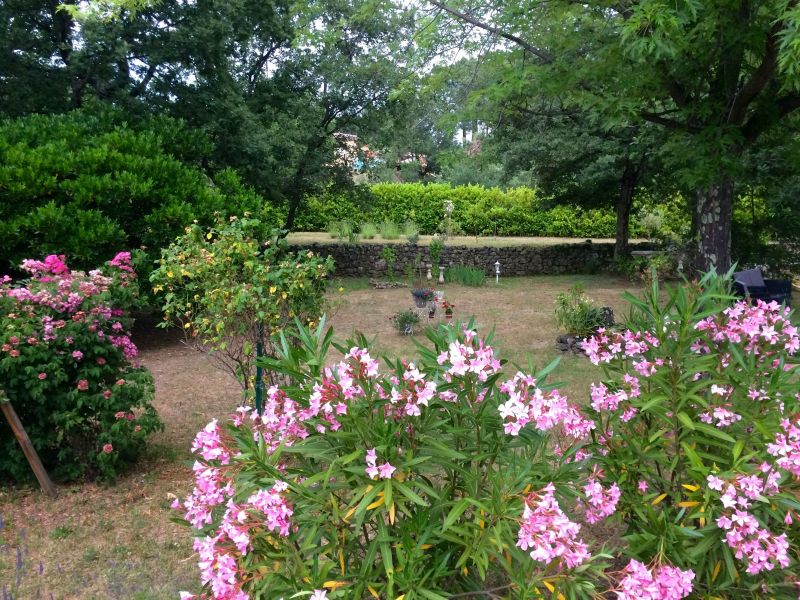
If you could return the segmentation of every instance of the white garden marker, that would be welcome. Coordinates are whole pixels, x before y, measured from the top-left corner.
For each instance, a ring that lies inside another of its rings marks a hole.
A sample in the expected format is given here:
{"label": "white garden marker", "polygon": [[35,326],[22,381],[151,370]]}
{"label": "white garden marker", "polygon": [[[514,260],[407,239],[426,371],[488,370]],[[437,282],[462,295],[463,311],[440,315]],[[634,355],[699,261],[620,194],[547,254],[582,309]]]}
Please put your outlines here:
{"label": "white garden marker", "polygon": [[494,266],[495,266],[496,281],[496,285],[500,284],[499,283],[500,267],[500,262],[496,261]]}

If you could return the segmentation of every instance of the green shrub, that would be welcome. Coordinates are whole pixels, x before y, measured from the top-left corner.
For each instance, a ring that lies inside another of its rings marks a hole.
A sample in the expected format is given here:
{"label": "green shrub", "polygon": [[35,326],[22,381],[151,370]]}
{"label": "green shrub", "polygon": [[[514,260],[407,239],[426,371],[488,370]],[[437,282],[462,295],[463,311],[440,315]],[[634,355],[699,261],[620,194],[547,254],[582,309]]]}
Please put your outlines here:
{"label": "green shrub", "polygon": [[[358,222],[368,219],[374,222],[415,223],[420,234],[431,235],[438,232],[448,235],[466,234],[471,235],[584,237],[614,237],[616,227],[616,217],[613,209],[587,209],[571,205],[548,206],[534,189],[521,187],[504,190],[471,185],[452,187],[448,184],[398,183],[381,183],[370,186],[368,195],[359,189],[352,198],[345,193],[338,192],[307,199],[304,216],[297,221],[297,229],[319,231],[331,220],[349,219]],[[675,203],[661,207],[670,223],[677,222],[672,214],[683,210]],[[452,204],[452,213],[448,221],[445,208],[448,202]],[[634,218],[632,233],[640,232]]]}
{"label": "green shrub", "polygon": [[116,248],[145,246],[154,257],[194,220],[206,225],[213,223],[215,213],[240,214],[249,211],[264,220],[278,217],[259,196],[244,186],[233,171],[221,171],[211,181],[200,165],[210,150],[209,141],[177,121],[166,118],[152,118],[130,126],[123,111],[99,108],[48,116],[34,115],[0,122],[0,227],[0,270],[14,268],[24,257],[52,252],[64,253],[73,267],[88,269],[112,257]]}
{"label": "green shrub", "polygon": [[378,233],[378,229],[374,223],[368,222],[364,222],[361,226],[360,234],[363,239],[374,239]]}
{"label": "green shrub", "polygon": [[225,370],[236,375],[246,399],[254,392],[256,355],[260,344],[267,355],[271,354],[275,334],[300,322],[305,324],[317,322],[321,316],[327,275],[333,270],[332,258],[322,259],[311,251],[289,252],[285,240],[274,231],[270,242],[264,245],[264,224],[257,220],[232,218],[218,221],[215,227],[206,229],[198,225],[187,227],[185,233],[163,251],[158,266],[150,278],[166,317],[161,326],[180,325],[190,344],[200,350],[208,351]]}
{"label": "green shrub", "polygon": [[396,259],[396,254],[395,249],[388,245],[381,250],[381,257],[386,263],[386,270],[387,276],[390,281],[394,281],[394,266]]}
{"label": "green shrub", "polygon": [[392,323],[394,327],[400,335],[413,335],[414,329],[419,323],[420,319],[417,313],[412,310],[406,310],[396,313],[392,318]]}
{"label": "green shrub", "polygon": [[444,245],[444,241],[442,237],[437,234],[432,239],[429,246],[429,251],[431,262],[433,268],[438,268],[440,263],[441,255]]}
{"label": "green shrub", "polygon": [[594,333],[596,329],[604,324],[602,310],[594,306],[585,294],[582,285],[576,284],[567,292],[558,293],[555,303],[555,316],[557,325],[571,335],[584,338]]}
{"label": "green shrub", "polygon": [[[45,467],[55,478],[68,480],[99,475],[109,479],[138,458],[144,449],[146,436],[162,427],[153,405],[154,387],[151,375],[145,368],[132,366],[138,352],[127,331],[131,323],[126,311],[135,301],[135,274],[131,266],[129,253],[120,253],[102,269],[86,274],[68,269],[62,256],[50,255],[43,261],[25,261],[23,268],[29,278],[19,287],[9,277],[0,282],[0,391],[5,392],[20,418]],[[29,480],[32,474],[25,458],[5,420],[0,418],[0,479]]]}
{"label": "green shrub", "polygon": [[471,266],[456,265],[449,267],[445,270],[445,281],[449,283],[458,283],[466,286],[479,287],[485,284],[486,276],[485,272],[481,269]]}
{"label": "green shrub", "polygon": [[392,221],[384,220],[378,227],[380,234],[381,238],[388,240],[392,240],[399,239],[401,234],[400,229],[396,223]]}

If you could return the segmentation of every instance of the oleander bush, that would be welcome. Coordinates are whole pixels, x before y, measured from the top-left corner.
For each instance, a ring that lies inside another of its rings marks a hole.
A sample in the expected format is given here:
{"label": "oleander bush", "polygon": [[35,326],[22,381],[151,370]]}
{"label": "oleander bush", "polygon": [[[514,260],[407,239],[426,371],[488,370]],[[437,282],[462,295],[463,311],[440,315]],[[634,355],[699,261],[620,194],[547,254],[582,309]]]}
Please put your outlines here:
{"label": "oleander bush", "polygon": [[[109,478],[138,458],[144,449],[146,436],[162,427],[152,403],[154,388],[150,373],[136,363],[137,350],[128,333],[131,322],[126,309],[135,301],[136,276],[131,266],[129,253],[119,253],[103,268],[87,273],[70,270],[62,256],[50,255],[43,261],[25,260],[21,268],[29,277],[16,283],[6,275],[0,284],[0,387],[7,395],[47,470],[57,479],[67,480],[98,476]],[[29,466],[5,420],[0,419],[0,479],[26,480],[32,477]]]}
{"label": "oleander bush", "polygon": [[[604,368],[605,379],[591,387],[588,405],[573,404],[545,382],[553,364],[536,374],[504,369],[490,338],[482,339],[470,325],[431,329],[416,361],[376,360],[363,336],[336,347],[342,358],[328,365],[333,333],[321,323],[314,331],[299,325],[295,344],[281,336],[279,355],[263,364],[289,383],[271,388],[261,415],[243,406],[224,424],[214,420],[194,440],[196,486],[183,502],[174,502],[194,531],[204,597],[222,599],[272,597],[437,599],[487,595],[499,598],[615,598],[623,600],[700,598],[796,598],[798,584],[800,421],[796,359],[800,341],[788,310],[774,304],[736,302],[728,293],[727,282],[708,275],[699,282],[671,289],[664,299],[656,284],[644,298],[632,298],[631,329],[614,333],[602,330],[583,344],[591,360]],[[626,544],[610,549],[588,542],[582,525],[606,521],[603,530],[622,533]]]}

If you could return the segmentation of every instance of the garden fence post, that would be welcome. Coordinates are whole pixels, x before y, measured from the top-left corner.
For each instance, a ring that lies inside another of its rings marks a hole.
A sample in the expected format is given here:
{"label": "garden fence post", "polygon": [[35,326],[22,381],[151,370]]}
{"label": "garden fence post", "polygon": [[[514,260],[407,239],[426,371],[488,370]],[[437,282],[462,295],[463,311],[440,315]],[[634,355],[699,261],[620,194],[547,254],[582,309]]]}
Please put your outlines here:
{"label": "garden fence post", "polygon": [[5,416],[23,451],[41,487],[46,494],[54,498],[57,494],[57,491],[49,476],[43,466],[34,447],[29,438],[20,420],[4,391],[0,389],[0,408]]}

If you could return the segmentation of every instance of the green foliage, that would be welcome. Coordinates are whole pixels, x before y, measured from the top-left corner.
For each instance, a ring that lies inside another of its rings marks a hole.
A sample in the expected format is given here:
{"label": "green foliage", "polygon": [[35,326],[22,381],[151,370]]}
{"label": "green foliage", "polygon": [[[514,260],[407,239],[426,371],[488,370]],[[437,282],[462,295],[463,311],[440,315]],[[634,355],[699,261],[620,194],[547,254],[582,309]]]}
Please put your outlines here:
{"label": "green foliage", "polygon": [[567,292],[560,293],[556,296],[555,305],[555,316],[557,325],[571,335],[584,338],[594,333],[596,329],[604,324],[602,310],[594,305],[586,295],[582,285],[576,284]]}
{"label": "green foliage", "polygon": [[387,276],[390,281],[394,281],[394,265],[396,261],[396,252],[391,246],[387,245],[382,248],[380,256],[386,263],[386,270]]}
{"label": "green foliage", "polygon": [[414,327],[418,325],[420,321],[418,314],[412,310],[405,310],[397,313],[391,318],[394,327],[400,335],[412,335],[414,332]]}
{"label": "green foliage", "polygon": [[[474,235],[580,237],[614,237],[616,230],[616,216],[613,210],[605,208],[584,208],[574,205],[552,203],[540,197],[534,189],[523,187],[502,190],[498,188],[484,188],[476,185],[452,187],[447,184],[412,184],[385,183],[372,185],[370,195],[362,194],[357,202],[339,194],[310,198],[298,227],[320,224],[315,230],[322,230],[329,221],[324,217],[331,214],[348,215],[356,224],[367,220],[380,223],[379,228],[384,239],[396,239],[401,235],[396,223],[415,222],[420,234],[446,233],[447,223],[444,203],[452,201],[451,234],[462,233]],[[683,203],[679,199],[653,205],[662,217],[662,235],[671,238],[679,234],[685,236],[688,231],[688,221]],[[636,218],[632,223],[632,234],[637,235],[642,231]],[[647,210],[639,213],[645,218]]]}
{"label": "green foliage", "polygon": [[219,172],[213,184],[197,165],[209,149],[207,140],[185,128],[179,121],[156,117],[130,127],[123,112],[100,108],[52,116],[37,115],[0,122],[0,194],[4,199],[0,207],[0,254],[5,262],[1,267],[9,269],[27,256],[51,252],[64,253],[75,267],[89,268],[111,258],[116,248],[145,246],[155,255],[195,219],[204,224],[210,224],[216,212],[227,214],[251,211],[270,219],[272,214],[261,198],[243,186],[232,171]]}
{"label": "green foliage", "polygon": [[378,229],[373,222],[366,222],[361,225],[360,234],[363,239],[374,239],[378,233]]}
{"label": "green foliage", "polygon": [[465,286],[478,287],[484,285],[486,278],[486,273],[481,269],[473,266],[456,265],[446,268],[444,275],[447,283],[458,283]]}
{"label": "green foliage", "polygon": [[273,352],[272,341],[276,333],[290,327],[298,320],[306,324],[317,322],[322,312],[326,279],[334,267],[331,258],[323,259],[309,251],[289,252],[284,239],[275,229],[269,242],[263,243],[266,225],[255,219],[233,217],[228,220],[220,220],[210,230],[194,224],[162,253],[158,267],[150,277],[154,291],[162,303],[165,318],[161,326],[179,325],[191,343],[199,349],[210,351],[211,356],[238,379],[246,397],[254,390],[255,359],[258,345],[268,354]]}
{"label": "green foliage", "polygon": [[[154,392],[153,380],[148,370],[131,364],[137,352],[126,330],[133,323],[126,312],[134,300],[135,276],[127,261],[117,263],[125,268],[109,265],[88,275],[77,271],[70,272],[56,256],[50,256],[45,263],[58,268],[26,267],[30,279],[15,287],[10,280],[0,283],[0,399],[5,392],[23,424],[46,469],[56,478],[62,480],[101,477],[110,479],[138,459],[144,450],[146,437],[162,427],[152,403]],[[27,482],[34,475],[5,419],[0,419],[0,478]],[[31,295],[14,295],[21,290],[27,290]]]}
{"label": "green foliage", "polygon": [[432,267],[437,269],[440,263],[441,255],[444,246],[444,238],[436,233],[431,240],[429,246],[429,251]]}
{"label": "green foliage", "polygon": [[400,235],[401,235],[399,226],[394,222],[389,220],[385,220],[378,225],[379,232],[381,237],[387,240],[392,240],[399,239]]}
{"label": "green foliage", "polygon": [[[292,383],[277,390],[267,420],[291,421],[293,429],[310,432],[296,437],[244,418],[225,426],[213,424],[197,437],[231,458],[229,462],[197,457],[234,490],[237,504],[280,481],[269,498],[286,521],[286,529],[269,526],[260,514],[247,529],[252,546],[244,557],[233,547],[230,556],[239,571],[229,581],[252,596],[277,595],[285,598],[327,588],[332,598],[400,598],[437,600],[496,587],[500,598],[535,598],[538,590],[556,586],[566,597],[587,599],[598,593],[594,583],[603,564],[603,555],[591,557],[567,576],[558,575],[556,557],[551,571],[517,546],[517,532],[528,494],[553,482],[564,508],[574,496],[573,486],[578,476],[578,465],[557,456],[547,436],[527,430],[514,440],[504,434],[497,406],[509,396],[499,390],[500,365],[490,346],[491,340],[464,339],[461,326],[431,330],[416,362],[389,359],[385,368],[372,358],[367,341],[360,336],[336,347],[345,355],[334,369],[342,378],[324,374],[334,333],[321,327],[313,331],[302,327],[296,340],[283,339],[279,358],[262,363]],[[452,374],[437,359],[444,351],[467,347],[493,359],[481,373]],[[317,409],[307,423],[293,416],[307,413],[315,389],[348,408],[331,419]],[[217,505],[204,532],[220,528],[225,508]],[[434,394],[414,411],[417,395],[428,392],[450,393],[450,402]],[[392,384],[393,378],[404,382],[402,394]],[[379,467],[391,467],[392,473],[379,477]],[[547,376],[545,371],[531,375],[540,383]],[[370,453],[376,474],[369,476]],[[399,393],[391,401],[386,391],[392,389]],[[283,407],[295,407],[291,415]]]}

